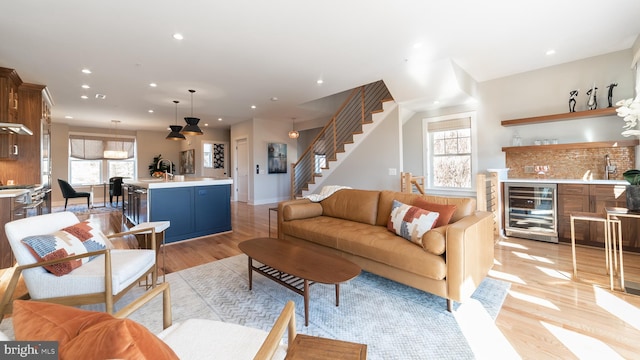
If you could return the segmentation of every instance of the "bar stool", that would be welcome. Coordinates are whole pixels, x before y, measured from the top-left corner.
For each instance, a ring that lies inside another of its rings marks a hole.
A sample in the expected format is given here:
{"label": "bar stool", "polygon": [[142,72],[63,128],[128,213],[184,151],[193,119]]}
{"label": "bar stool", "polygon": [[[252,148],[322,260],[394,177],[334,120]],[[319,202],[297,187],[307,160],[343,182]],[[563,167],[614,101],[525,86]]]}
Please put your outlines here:
{"label": "bar stool", "polygon": [[575,220],[586,221],[592,221],[602,223],[605,236],[605,261],[606,271],[610,276],[610,287],[612,291],[614,287],[613,275],[614,271],[614,261],[615,263],[615,269],[618,269],[615,244],[620,241],[621,233],[621,222],[617,218],[608,220],[605,214],[580,212],[570,213],[571,242],[572,250],[573,277],[577,279],[577,270],[575,244]]}
{"label": "bar stool", "polygon": [[165,268],[165,230],[170,227],[170,221],[157,221],[153,222],[143,222],[131,228],[130,231],[148,228],[153,229],[135,234],[136,237],[141,248],[152,248],[149,244],[150,239],[152,242],[155,234],[156,248],[156,267],[157,265],[157,260],[160,250],[162,250],[162,274],[163,282],[165,282],[165,277],[166,273]]}

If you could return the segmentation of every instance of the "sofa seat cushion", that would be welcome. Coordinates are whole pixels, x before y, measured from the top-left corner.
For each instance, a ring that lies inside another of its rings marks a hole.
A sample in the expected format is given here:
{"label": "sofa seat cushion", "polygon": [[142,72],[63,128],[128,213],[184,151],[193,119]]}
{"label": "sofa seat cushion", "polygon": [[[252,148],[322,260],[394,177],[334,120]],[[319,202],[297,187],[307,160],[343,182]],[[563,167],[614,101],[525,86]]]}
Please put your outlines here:
{"label": "sofa seat cushion", "polygon": [[410,272],[437,280],[443,280],[446,275],[446,266],[444,257],[430,253],[410,242],[388,231],[386,226],[375,226],[324,216],[314,218],[290,221],[282,224],[283,232],[288,235],[304,239],[314,243],[336,249],[354,255],[369,259]]}

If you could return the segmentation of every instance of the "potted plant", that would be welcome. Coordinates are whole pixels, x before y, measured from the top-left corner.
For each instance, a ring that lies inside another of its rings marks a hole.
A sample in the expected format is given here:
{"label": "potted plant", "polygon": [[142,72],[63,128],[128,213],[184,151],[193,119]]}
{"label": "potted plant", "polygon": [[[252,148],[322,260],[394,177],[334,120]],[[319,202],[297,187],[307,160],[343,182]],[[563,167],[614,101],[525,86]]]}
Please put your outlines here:
{"label": "potted plant", "polygon": [[158,168],[158,164],[162,159],[161,154],[157,155],[153,159],[152,163],[148,166],[149,172],[152,177],[160,177],[164,176],[164,172],[167,171],[174,173],[174,169],[169,169],[169,166],[165,163],[163,162]]}
{"label": "potted plant", "polygon": [[636,169],[628,170],[623,173],[623,178],[631,184],[626,186],[626,200],[627,208],[632,211],[640,211],[640,170]]}

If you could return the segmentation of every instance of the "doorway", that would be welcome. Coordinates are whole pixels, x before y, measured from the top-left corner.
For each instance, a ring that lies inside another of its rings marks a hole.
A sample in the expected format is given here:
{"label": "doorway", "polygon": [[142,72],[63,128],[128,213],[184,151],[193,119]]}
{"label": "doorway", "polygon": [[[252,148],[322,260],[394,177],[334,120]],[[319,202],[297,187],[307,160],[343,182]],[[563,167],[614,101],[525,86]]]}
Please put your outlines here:
{"label": "doorway", "polygon": [[248,181],[249,169],[248,142],[246,138],[236,140],[236,155],[235,159],[236,165],[236,178],[234,181],[235,187],[236,201],[243,202],[248,202],[248,190],[249,186]]}

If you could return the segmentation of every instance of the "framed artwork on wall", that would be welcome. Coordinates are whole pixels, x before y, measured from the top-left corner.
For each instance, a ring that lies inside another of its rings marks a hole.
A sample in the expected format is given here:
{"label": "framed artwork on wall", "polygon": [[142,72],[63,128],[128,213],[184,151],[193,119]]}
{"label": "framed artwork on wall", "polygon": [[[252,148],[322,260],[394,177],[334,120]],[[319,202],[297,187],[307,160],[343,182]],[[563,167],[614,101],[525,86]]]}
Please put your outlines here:
{"label": "framed artwork on wall", "polygon": [[270,174],[287,173],[287,144],[277,143],[268,143],[268,173]]}
{"label": "framed artwork on wall", "polygon": [[195,163],[194,159],[195,155],[195,149],[188,149],[190,150],[181,151],[180,162],[180,174],[195,174]]}

